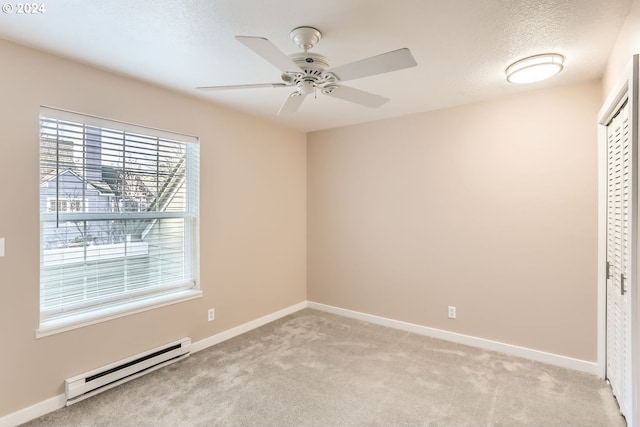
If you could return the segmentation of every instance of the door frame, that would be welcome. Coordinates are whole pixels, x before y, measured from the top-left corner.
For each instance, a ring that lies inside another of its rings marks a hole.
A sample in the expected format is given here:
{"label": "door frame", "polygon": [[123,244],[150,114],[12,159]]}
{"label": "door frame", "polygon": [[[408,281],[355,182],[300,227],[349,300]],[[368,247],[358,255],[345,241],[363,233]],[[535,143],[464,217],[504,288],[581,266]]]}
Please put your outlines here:
{"label": "door frame", "polygon": [[[607,193],[607,125],[628,98],[629,114],[630,138],[632,146],[632,165],[639,165],[638,142],[638,99],[639,55],[634,55],[624,75],[608,95],[598,115],[598,308],[597,361],[597,371],[599,376],[604,379],[606,375],[606,283]],[[630,404],[626,416],[628,427],[640,427],[639,403],[640,371],[640,320],[639,316],[640,300],[637,269],[639,263],[638,238],[638,190],[639,186],[637,166],[632,168],[632,226],[630,268],[632,279],[628,281],[630,301],[630,350],[631,356],[630,377],[631,383],[629,400]]]}

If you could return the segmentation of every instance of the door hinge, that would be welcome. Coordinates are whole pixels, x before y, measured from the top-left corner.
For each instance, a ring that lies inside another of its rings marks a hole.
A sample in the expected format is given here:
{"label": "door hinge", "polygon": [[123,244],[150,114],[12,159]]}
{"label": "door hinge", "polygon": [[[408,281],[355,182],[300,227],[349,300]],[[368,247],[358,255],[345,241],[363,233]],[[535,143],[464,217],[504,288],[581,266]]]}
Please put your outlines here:
{"label": "door hinge", "polygon": [[610,279],[611,278],[610,271],[610,264],[608,260],[606,263],[606,279]]}
{"label": "door hinge", "polygon": [[620,277],[620,295],[624,295],[626,294],[625,283],[626,278],[625,278],[624,274],[621,274]]}

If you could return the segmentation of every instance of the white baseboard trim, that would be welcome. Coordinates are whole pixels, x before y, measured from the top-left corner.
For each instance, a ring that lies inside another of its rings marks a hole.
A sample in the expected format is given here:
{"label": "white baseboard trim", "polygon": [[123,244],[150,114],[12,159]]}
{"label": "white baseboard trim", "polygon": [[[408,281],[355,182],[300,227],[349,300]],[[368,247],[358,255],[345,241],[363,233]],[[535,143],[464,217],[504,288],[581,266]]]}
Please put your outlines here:
{"label": "white baseboard trim", "polygon": [[[191,345],[191,352],[195,353],[296,312],[306,308],[310,308],[367,322],[458,343],[521,357],[540,362],[588,373],[598,375],[598,365],[595,363],[531,349],[442,330],[336,307],[309,301],[304,301],[196,342]],[[61,394],[0,418],[0,427],[14,427],[64,407],[66,402],[65,394]]]}
{"label": "white baseboard trim", "polygon": [[599,372],[597,363],[572,358],[560,355],[490,340],[428,327],[346,309],[309,301],[307,303],[308,308],[314,309],[388,327],[444,340],[520,357],[539,362],[583,372],[595,375]]}
{"label": "white baseboard trim", "polygon": [[307,300],[302,302],[285,308],[273,313],[264,316],[254,320],[217,334],[196,342],[191,345],[191,352],[194,353],[202,350],[219,343],[235,337],[254,329],[306,308],[308,305]]}
{"label": "white baseboard trim", "polygon": [[32,420],[64,407],[66,403],[66,397],[64,393],[56,396],[5,416],[0,419],[0,427],[14,427]]}
{"label": "white baseboard trim", "polygon": [[[307,301],[299,303],[267,315],[220,333],[191,344],[191,352],[194,353],[234,337],[298,311],[307,307]],[[61,394],[0,418],[0,427],[14,427],[37,418],[64,407],[66,403],[66,398],[65,394]]]}

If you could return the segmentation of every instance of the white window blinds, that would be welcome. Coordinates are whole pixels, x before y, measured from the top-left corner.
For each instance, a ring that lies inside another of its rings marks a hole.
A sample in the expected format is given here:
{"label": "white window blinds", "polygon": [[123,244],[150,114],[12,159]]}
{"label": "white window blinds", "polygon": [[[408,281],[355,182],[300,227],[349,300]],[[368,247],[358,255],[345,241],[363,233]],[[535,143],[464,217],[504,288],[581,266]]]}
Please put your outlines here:
{"label": "white window blinds", "polygon": [[40,118],[40,300],[41,322],[95,309],[198,287],[197,283],[199,256],[198,228],[199,166],[199,146],[196,138],[49,108],[42,107]]}

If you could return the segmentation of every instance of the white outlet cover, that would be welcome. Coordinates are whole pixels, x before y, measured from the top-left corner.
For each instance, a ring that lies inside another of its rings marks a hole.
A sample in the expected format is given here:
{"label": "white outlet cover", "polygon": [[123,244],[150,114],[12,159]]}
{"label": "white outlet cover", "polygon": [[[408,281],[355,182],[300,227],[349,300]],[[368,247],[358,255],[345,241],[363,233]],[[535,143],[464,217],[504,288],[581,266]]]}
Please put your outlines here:
{"label": "white outlet cover", "polygon": [[0,257],[4,257],[5,255],[5,238],[0,238]]}

